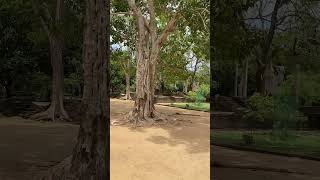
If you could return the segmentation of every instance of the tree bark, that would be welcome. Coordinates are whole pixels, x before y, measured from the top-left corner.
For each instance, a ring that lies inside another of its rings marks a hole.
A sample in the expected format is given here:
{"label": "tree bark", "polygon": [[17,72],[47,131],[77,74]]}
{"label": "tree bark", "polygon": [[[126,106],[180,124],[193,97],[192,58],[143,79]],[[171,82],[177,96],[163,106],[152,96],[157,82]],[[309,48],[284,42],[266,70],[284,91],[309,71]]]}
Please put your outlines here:
{"label": "tree bark", "polygon": [[132,99],[130,93],[131,93],[130,88],[130,80],[131,76],[130,78],[131,68],[131,56],[132,58],[131,50],[128,50],[128,58],[126,66],[125,74],[126,84],[126,92],[125,99],[128,100]]}
{"label": "tree bark", "polygon": [[49,170],[48,174],[40,179],[43,180],[103,180],[110,178],[108,154],[110,153],[110,144],[109,146],[110,136],[109,132],[110,128],[109,123],[110,123],[109,110],[110,105],[109,94],[109,37],[106,31],[109,26],[109,22],[110,4],[109,0],[87,0],[86,11],[86,19],[84,45],[84,51],[83,55],[84,61],[84,93],[81,107],[82,117],[78,136],[78,140],[72,155],[55,167]]}
{"label": "tree bark", "polygon": [[169,35],[175,28],[177,19],[177,15],[174,16],[168,23],[161,35],[157,36],[154,1],[150,0],[147,1],[148,9],[150,15],[150,19],[148,20],[144,17],[140,9],[136,5],[135,0],[128,0],[129,6],[133,13],[135,17],[138,30],[138,36],[136,40],[137,50],[137,60],[136,83],[136,97],[134,107],[130,118],[134,118],[135,122],[145,120],[145,117],[151,118],[155,118],[155,98],[154,94],[155,88],[155,80],[156,66],[160,51],[161,48]]}
{"label": "tree bark", "polygon": [[191,77],[190,87],[192,91],[196,91],[195,84],[195,77],[198,69],[199,59],[196,59],[195,66],[194,65],[194,70]]}
{"label": "tree bark", "polygon": [[[56,0],[56,15],[54,21],[49,12],[48,7],[44,4],[45,11],[48,12],[44,15],[40,15],[40,17],[43,27],[47,34],[49,39],[50,51],[50,56],[52,71],[52,87],[51,102],[49,108],[44,112],[39,113],[32,116],[31,118],[40,120],[41,119],[50,119],[54,122],[56,117],[59,117],[59,119],[65,119],[69,120],[69,117],[66,111],[65,111],[63,102],[64,98],[64,71],[62,55],[62,51],[63,39],[62,34],[58,28],[61,24],[62,12],[63,14],[64,0]],[[49,26],[53,26],[56,28],[49,27],[48,23],[52,25]]]}
{"label": "tree bark", "polygon": [[270,87],[272,86],[273,77],[273,74],[269,73],[273,73],[272,64],[272,57],[270,56],[270,52],[274,35],[278,20],[277,21],[278,12],[281,7],[285,2],[286,4],[286,0],[276,0],[273,10],[271,18],[271,22],[267,36],[261,49],[262,49],[260,56],[260,61],[258,61],[258,69],[256,74],[257,78],[257,89],[261,94],[266,95],[271,94],[270,89],[271,91]]}
{"label": "tree bark", "polygon": [[49,108],[47,112],[50,118],[54,121],[56,116],[57,116],[62,119],[69,119],[69,117],[66,111],[65,111],[63,102],[64,96],[64,78],[62,54],[62,44],[61,40],[57,37],[51,35],[49,39],[50,43],[51,60],[52,72],[52,88],[51,103]]}

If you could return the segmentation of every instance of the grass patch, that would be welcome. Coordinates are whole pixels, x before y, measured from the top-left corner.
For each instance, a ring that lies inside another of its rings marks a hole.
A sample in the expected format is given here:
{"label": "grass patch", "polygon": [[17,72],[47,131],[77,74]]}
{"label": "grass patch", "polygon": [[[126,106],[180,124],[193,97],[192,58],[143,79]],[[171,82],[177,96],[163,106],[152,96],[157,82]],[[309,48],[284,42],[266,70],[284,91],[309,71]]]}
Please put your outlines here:
{"label": "grass patch", "polygon": [[192,110],[202,111],[209,112],[210,110],[210,103],[198,103],[200,104],[192,103],[171,103],[170,106],[180,108]]}
{"label": "grass patch", "polygon": [[266,151],[282,153],[293,154],[316,157],[320,158],[320,131],[290,131],[288,138],[284,139],[280,139],[272,136],[270,131],[254,131],[253,134],[254,143],[251,145],[245,145],[242,135],[244,134],[244,131],[227,131],[213,130],[211,133],[211,142],[219,144],[233,145],[264,150]]}

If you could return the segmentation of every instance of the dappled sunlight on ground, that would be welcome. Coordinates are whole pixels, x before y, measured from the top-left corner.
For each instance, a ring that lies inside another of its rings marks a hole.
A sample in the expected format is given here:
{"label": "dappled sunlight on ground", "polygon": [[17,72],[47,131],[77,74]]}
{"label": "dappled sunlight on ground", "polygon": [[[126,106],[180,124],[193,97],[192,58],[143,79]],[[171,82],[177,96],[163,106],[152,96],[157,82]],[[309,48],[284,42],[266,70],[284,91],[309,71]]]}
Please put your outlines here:
{"label": "dappled sunlight on ground", "polygon": [[[192,123],[187,125],[168,127],[141,127],[134,129],[129,127],[119,126],[111,126],[111,179],[114,180],[130,179],[135,180],[162,180],[166,179],[175,180],[207,180],[210,176],[210,171],[209,167],[210,161],[209,155],[210,151],[209,144],[209,114],[202,112],[192,111],[176,108],[157,106],[156,109],[163,113],[173,115],[177,112],[182,113],[195,113],[201,116],[189,116],[185,115],[181,118],[191,120]],[[121,100],[117,100],[111,99],[111,119],[121,118],[122,114],[131,110],[133,103]]]}

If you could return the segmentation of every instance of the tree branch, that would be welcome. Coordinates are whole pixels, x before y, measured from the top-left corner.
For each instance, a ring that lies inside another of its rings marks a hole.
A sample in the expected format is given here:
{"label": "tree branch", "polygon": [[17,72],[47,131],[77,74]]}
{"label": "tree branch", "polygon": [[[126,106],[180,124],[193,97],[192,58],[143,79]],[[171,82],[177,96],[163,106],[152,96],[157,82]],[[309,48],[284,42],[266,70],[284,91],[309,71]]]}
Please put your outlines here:
{"label": "tree branch", "polygon": [[160,36],[157,40],[157,45],[158,43],[159,47],[161,47],[167,39],[168,35],[169,37],[170,32],[173,32],[174,31],[176,27],[176,23],[179,17],[178,13],[177,15],[176,13],[171,19],[166,26],[164,30]]}
{"label": "tree branch", "polygon": [[148,22],[142,14],[140,10],[136,5],[135,0],[128,0],[128,2],[129,6],[133,13],[133,15],[137,17],[138,18],[143,18],[144,24],[144,25],[149,32],[150,32],[149,24]]}
{"label": "tree branch", "polygon": [[148,8],[150,15],[150,21],[149,25],[150,29],[151,39],[153,41],[155,41],[157,36],[156,27],[156,16],[155,11],[154,0],[148,0]]}

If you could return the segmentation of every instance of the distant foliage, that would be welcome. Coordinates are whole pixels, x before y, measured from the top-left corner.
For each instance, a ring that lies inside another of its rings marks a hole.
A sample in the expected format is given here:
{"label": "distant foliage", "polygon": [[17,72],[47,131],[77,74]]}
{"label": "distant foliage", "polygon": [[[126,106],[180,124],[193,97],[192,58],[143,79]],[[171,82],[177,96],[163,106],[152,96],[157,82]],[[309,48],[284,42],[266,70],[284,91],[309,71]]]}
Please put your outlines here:
{"label": "distant foliage", "polygon": [[50,96],[51,89],[52,87],[51,78],[47,75],[43,73],[39,72],[40,73],[34,73],[32,79],[31,87],[33,95],[36,99],[41,101],[45,101],[49,100]]}
{"label": "distant foliage", "polygon": [[268,126],[272,124],[272,114],[274,110],[275,104],[274,100],[272,97],[268,96],[263,96],[258,93],[255,93],[254,95],[250,97],[247,101],[247,103],[252,110],[252,111],[243,116],[243,119],[247,121],[250,124],[248,125],[254,126],[254,124],[261,124]]}
{"label": "distant foliage", "polygon": [[[320,74],[308,73],[301,73],[299,98],[302,102],[302,104],[307,105],[311,105],[314,103],[319,103],[320,101]],[[293,96],[295,92],[296,87],[295,86],[296,81],[295,83],[296,78],[294,75],[290,75],[286,81],[282,84],[281,88],[280,93],[285,96]]]}
{"label": "distant foliage", "polygon": [[208,97],[210,92],[210,86],[206,84],[202,84],[204,85],[200,85],[200,87],[195,91],[189,91],[188,96],[187,94],[187,98],[199,105],[201,103],[206,101],[206,97]]}
{"label": "distant foliage", "polygon": [[284,138],[288,136],[288,130],[293,128],[302,127],[307,120],[307,119],[302,113],[297,110],[298,108],[294,96],[289,96],[281,94],[274,95],[273,97],[269,96],[263,96],[257,93],[256,93],[247,100],[247,104],[248,104],[251,110],[241,118],[246,121],[250,128],[262,127],[265,128],[272,128],[273,130],[272,135],[277,137]]}
{"label": "distant foliage", "polygon": [[301,113],[297,110],[298,107],[295,100],[295,96],[276,95],[278,96],[274,96],[275,106],[274,110],[272,114],[273,124],[273,133],[272,131],[273,136],[284,139],[289,136],[288,131],[288,130],[293,128],[297,128],[299,121],[305,121],[306,117]]}
{"label": "distant foliage", "polygon": [[208,84],[202,84],[201,86],[200,84],[199,90],[198,90],[200,94],[202,94],[205,98],[209,98],[210,94],[210,85]]}

